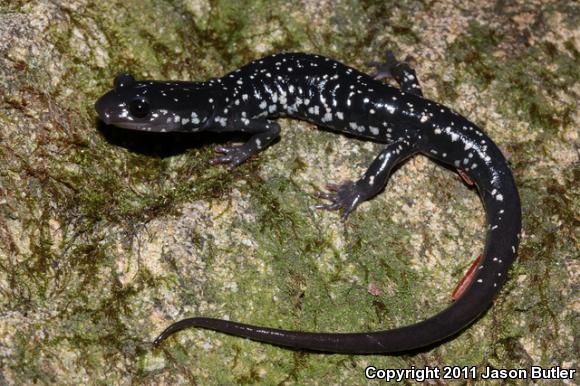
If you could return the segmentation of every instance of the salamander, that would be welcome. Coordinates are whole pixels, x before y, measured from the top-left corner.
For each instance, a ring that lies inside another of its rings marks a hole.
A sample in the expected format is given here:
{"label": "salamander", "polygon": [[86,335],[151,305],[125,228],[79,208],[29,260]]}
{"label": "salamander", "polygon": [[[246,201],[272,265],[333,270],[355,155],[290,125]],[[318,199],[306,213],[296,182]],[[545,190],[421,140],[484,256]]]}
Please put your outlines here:
{"label": "salamander", "polygon": [[[424,97],[415,72],[406,61],[398,61],[389,51],[386,62],[370,75],[324,56],[302,53],[281,53],[258,59],[221,77],[198,82],[138,80],[126,73],[116,76],[112,90],[103,95],[95,104],[98,115],[106,124],[128,129],[157,132],[248,132],[249,140],[240,146],[218,146],[215,150],[220,154],[209,163],[235,167],[265,149],[280,136],[278,117],[288,117],[306,121],[325,128],[386,144],[359,180],[327,185],[327,190],[315,194],[326,202],[315,206],[320,209],[341,210],[343,221],[362,203],[376,195],[385,187],[393,167],[408,158],[419,153],[457,170],[466,180],[475,184],[485,208],[487,223],[486,241],[483,254],[476,262],[467,280],[454,295],[454,302],[440,313],[418,323],[385,331],[346,333],[288,331],[205,317],[193,317],[176,322],[160,334],[153,343],[158,344],[172,334],[187,327],[195,326],[285,347],[326,352],[359,354],[394,353],[426,347],[456,335],[474,322],[488,308],[507,278],[508,270],[516,258],[521,228],[521,210],[518,191],[506,159],[496,144],[475,124],[451,109]],[[380,78],[393,78],[399,87],[391,86]]]}

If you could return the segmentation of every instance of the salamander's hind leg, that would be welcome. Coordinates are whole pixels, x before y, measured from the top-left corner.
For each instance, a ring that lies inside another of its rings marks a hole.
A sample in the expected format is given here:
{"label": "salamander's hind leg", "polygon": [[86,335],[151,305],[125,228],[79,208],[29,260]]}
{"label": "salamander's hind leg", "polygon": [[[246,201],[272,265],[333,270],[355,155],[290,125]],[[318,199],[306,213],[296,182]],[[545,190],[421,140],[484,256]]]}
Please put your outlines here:
{"label": "salamander's hind leg", "polygon": [[244,132],[255,133],[247,142],[240,146],[233,146],[229,147],[221,146],[216,146],[215,151],[224,154],[209,161],[212,165],[219,164],[228,164],[231,170],[245,161],[250,157],[260,152],[280,136],[280,125],[274,121],[260,120],[255,121],[250,121],[247,124],[242,122]]}
{"label": "salamander's hind leg", "polygon": [[346,181],[341,184],[331,184],[327,185],[329,192],[316,192],[314,196],[330,201],[330,204],[320,204],[315,206],[316,209],[334,210],[339,209],[343,210],[341,220],[345,221],[351,212],[361,203],[373,197],[377,194],[386,186],[388,179],[393,167],[401,161],[418,152],[417,147],[417,142],[415,136],[409,136],[394,142],[381,151],[371,164],[363,176],[356,182],[350,181]]}
{"label": "salamander's hind leg", "polygon": [[394,78],[399,85],[402,91],[422,96],[422,92],[415,72],[406,61],[401,62],[396,59],[392,51],[388,50],[387,53],[387,59],[385,63],[374,62],[370,64],[375,67],[375,71],[371,74],[376,80]]}

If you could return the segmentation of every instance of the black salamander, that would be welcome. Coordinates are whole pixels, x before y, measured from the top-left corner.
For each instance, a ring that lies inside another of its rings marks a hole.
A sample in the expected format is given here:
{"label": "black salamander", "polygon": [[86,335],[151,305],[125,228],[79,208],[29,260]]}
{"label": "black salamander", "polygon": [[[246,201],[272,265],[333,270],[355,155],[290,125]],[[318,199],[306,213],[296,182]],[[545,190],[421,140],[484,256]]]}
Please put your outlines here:
{"label": "black salamander", "polygon": [[[211,164],[227,164],[231,169],[268,147],[280,135],[280,127],[275,118],[290,117],[308,121],[323,127],[387,144],[360,179],[328,186],[328,192],[318,192],[317,196],[330,202],[316,208],[342,211],[343,221],[361,203],[373,197],[385,187],[393,167],[407,158],[420,153],[457,169],[464,178],[476,185],[485,208],[488,226],[484,251],[448,308],[428,319],[412,325],[384,331],[357,333],[320,333],[281,330],[204,317],[185,319],[171,325],[154,342],[158,344],[176,331],[190,326],[205,328],[276,345],[300,349],[340,353],[390,353],[411,350],[431,345],[456,334],[476,320],[488,307],[506,280],[508,271],[516,256],[521,226],[521,211],[518,193],[512,174],[502,153],[487,135],[473,123],[449,108],[424,98],[415,73],[406,62],[398,62],[389,52],[387,63],[379,67],[374,77],[325,57],[300,53],[287,53],[269,56],[252,62],[222,77],[202,82],[138,81],[128,74],[116,76],[113,89],[101,97],[95,105],[99,118],[107,124],[129,129],[160,132],[179,131],[246,132],[252,136],[241,146],[215,148],[221,155],[212,160]],[[380,77],[394,77],[401,89],[379,82]]]}

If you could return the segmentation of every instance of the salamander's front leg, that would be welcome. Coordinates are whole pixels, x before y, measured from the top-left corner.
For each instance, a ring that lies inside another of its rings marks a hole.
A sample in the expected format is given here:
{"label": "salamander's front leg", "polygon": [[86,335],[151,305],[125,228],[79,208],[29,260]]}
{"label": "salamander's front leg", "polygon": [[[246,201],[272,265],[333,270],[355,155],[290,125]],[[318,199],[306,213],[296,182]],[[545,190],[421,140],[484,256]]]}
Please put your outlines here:
{"label": "salamander's front leg", "polygon": [[257,154],[279,137],[280,131],[280,126],[275,121],[261,120],[255,120],[243,125],[243,129],[239,130],[244,132],[255,133],[247,142],[240,146],[233,146],[229,147],[223,146],[217,146],[214,150],[225,155],[210,160],[211,165],[220,164],[228,164],[230,170],[242,163],[250,157]]}
{"label": "salamander's front leg", "polygon": [[396,59],[392,51],[388,50],[387,53],[387,59],[385,63],[381,63],[375,62],[371,63],[376,69],[371,75],[377,80],[389,78],[394,78],[397,82],[402,91],[422,96],[422,92],[415,72],[405,60],[401,62]]}
{"label": "salamander's front leg", "polygon": [[330,184],[326,186],[330,192],[318,192],[314,194],[318,197],[331,201],[331,204],[319,204],[314,208],[331,210],[342,209],[343,213],[341,220],[345,221],[351,212],[361,203],[373,197],[377,194],[386,186],[388,179],[393,167],[403,160],[418,152],[417,145],[415,137],[409,137],[394,142],[379,153],[365,173],[357,182],[346,181],[341,184]]}

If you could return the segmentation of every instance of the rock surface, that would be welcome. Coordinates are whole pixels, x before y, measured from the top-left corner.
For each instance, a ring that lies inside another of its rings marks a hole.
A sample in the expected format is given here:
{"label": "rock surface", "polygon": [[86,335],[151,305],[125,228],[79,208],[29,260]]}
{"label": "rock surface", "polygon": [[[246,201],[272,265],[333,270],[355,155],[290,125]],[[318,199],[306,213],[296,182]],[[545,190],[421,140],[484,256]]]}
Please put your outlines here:
{"label": "rock surface", "polygon": [[[569,1],[445,1],[256,1],[242,2],[189,0],[166,2],[153,1],[20,0],[0,2],[0,384],[60,383],[273,384],[362,384],[365,367],[400,368],[453,365],[524,369],[532,365],[578,367],[579,285],[578,247],[579,179],[579,5]],[[224,73],[262,55],[283,51],[317,52],[369,71],[368,62],[381,59],[387,47],[402,57],[412,56],[426,95],[456,109],[482,126],[509,156],[523,201],[524,229],[519,261],[491,311],[457,338],[428,351],[398,356],[323,355],[292,351],[201,330],[184,330],[154,350],[149,342],[169,323],[195,314],[289,329],[341,332],[384,329],[421,320],[445,308],[454,285],[483,247],[484,214],[476,192],[468,190],[457,175],[417,156],[395,172],[384,194],[361,206],[342,227],[337,213],[312,212],[312,193],[325,184],[359,176],[381,146],[316,130],[304,122],[282,120],[282,141],[231,173],[208,165],[213,143],[231,141],[231,137],[127,134],[99,125],[92,108],[95,99],[109,88],[115,74],[126,69],[139,78],[202,79]]]}

